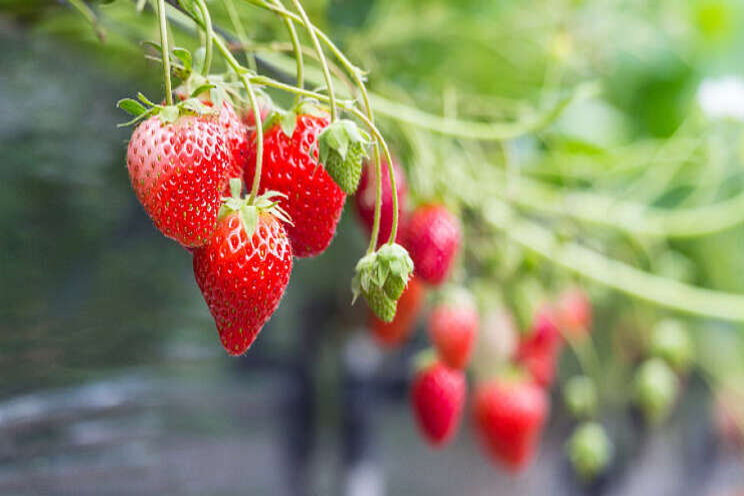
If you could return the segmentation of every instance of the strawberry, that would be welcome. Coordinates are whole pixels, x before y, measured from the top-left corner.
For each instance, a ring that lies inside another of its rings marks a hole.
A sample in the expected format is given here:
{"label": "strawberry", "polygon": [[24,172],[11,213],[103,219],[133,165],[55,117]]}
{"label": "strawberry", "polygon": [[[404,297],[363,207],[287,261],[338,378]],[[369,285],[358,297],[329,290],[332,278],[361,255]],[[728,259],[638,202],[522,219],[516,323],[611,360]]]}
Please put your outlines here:
{"label": "strawberry", "polygon": [[[202,91],[197,95],[191,95],[198,98],[201,102],[210,109],[214,109],[213,97],[221,102],[217,119],[223,130],[223,136],[231,158],[227,174],[227,178],[242,178],[243,176],[248,153],[248,134],[243,124],[237,114],[232,104],[222,93]],[[206,83],[206,80],[197,79],[193,82],[189,81],[174,91],[176,96],[180,101],[186,100],[192,87],[201,82]],[[229,189],[226,183],[225,194],[229,196]]]}
{"label": "strawberry", "polygon": [[652,358],[647,360],[638,368],[634,380],[634,400],[649,423],[659,425],[668,417],[675,402],[680,388],[679,380],[670,367],[662,360],[658,358]]}
{"label": "strawberry", "polygon": [[664,360],[673,368],[679,372],[683,372],[688,369],[693,359],[694,353],[694,346],[686,328],[683,323],[677,320],[669,319],[661,321],[655,325],[652,331],[650,339],[650,350],[651,354]]}
{"label": "strawberry", "polygon": [[[363,168],[361,179],[354,200],[359,219],[369,236],[373,227],[376,195],[375,166],[374,161],[369,161]],[[382,191],[381,212],[378,239],[378,247],[389,239],[392,228],[393,215],[392,198],[393,193],[387,163],[383,160],[381,173]],[[405,174],[397,162],[393,160],[393,167],[398,197],[399,226],[404,226],[405,220],[407,197],[407,183]],[[397,239],[402,240],[402,231],[399,227]]]}
{"label": "strawberry", "polygon": [[529,332],[522,336],[517,351],[517,360],[529,371],[536,383],[543,387],[548,387],[552,384],[555,374],[555,363],[561,347],[561,337],[554,311],[549,305],[542,305],[534,316],[532,326]]}
{"label": "strawberry", "polygon": [[415,325],[425,294],[425,287],[414,277],[409,281],[408,286],[404,291],[398,301],[396,314],[392,322],[388,323],[381,320],[370,311],[370,327],[376,340],[380,346],[391,348],[399,346],[408,338]]}
{"label": "strawberry", "polygon": [[592,323],[592,305],[587,295],[581,288],[575,287],[564,291],[559,297],[556,306],[557,317],[561,327],[566,335],[573,338],[580,338],[586,335],[590,331]]}
{"label": "strawberry", "polygon": [[367,148],[370,142],[369,134],[358,128],[355,122],[347,119],[340,119],[328,125],[318,136],[319,159],[325,166],[326,171],[346,194],[354,194],[357,189],[362,172],[362,162],[367,156]]}
{"label": "strawberry", "polygon": [[581,375],[570,378],[563,387],[563,399],[567,409],[571,416],[578,419],[585,418],[590,418],[596,413],[598,400],[596,389],[593,382],[589,377]]}
{"label": "strawberry", "polygon": [[428,325],[429,336],[443,362],[454,369],[464,369],[469,361],[478,332],[479,320],[477,308],[470,294],[463,289],[450,294],[444,301],[435,306],[430,315]]}
{"label": "strawberry", "polygon": [[466,388],[465,377],[462,371],[450,369],[440,362],[428,355],[420,364],[411,386],[411,405],[413,413],[420,431],[424,437],[432,446],[437,447],[445,445],[454,435],[459,425],[465,398]]}
{"label": "strawberry", "polygon": [[566,445],[566,450],[572,465],[577,474],[585,481],[589,482],[593,480],[605,470],[611,462],[613,451],[613,446],[604,429],[600,424],[593,422],[587,422],[576,429]]}
{"label": "strawberry", "polygon": [[399,245],[395,243],[384,245],[379,249],[362,257],[357,264],[352,282],[353,303],[359,295],[363,295],[369,307],[379,319],[385,322],[392,322],[396,313],[397,302],[404,291],[412,275],[413,269],[413,263],[406,249]]}
{"label": "strawberry", "polygon": [[[334,235],[346,198],[344,193],[317,161],[317,136],[328,123],[328,116],[305,113],[290,113],[283,115],[276,113],[276,118],[270,117],[264,134],[262,176],[260,186],[260,192],[271,190],[283,193],[286,197],[279,200],[279,205],[287,212],[293,223],[286,228],[295,257],[309,257],[319,255],[328,247]],[[245,183],[251,186],[255,172],[255,131],[250,140],[248,163],[245,172]]]}
{"label": "strawberry", "polygon": [[287,221],[285,214],[274,206],[273,193],[269,193],[256,199],[253,205],[239,198],[241,185],[237,178],[230,181],[233,197],[227,200],[221,209],[215,232],[207,244],[195,250],[193,264],[196,281],[215,320],[222,344],[230,355],[244,354],[254,341],[262,327],[276,309],[288,283],[292,265],[292,253],[289,241],[281,220]]}
{"label": "strawberry", "polygon": [[[141,116],[148,116],[133,132],[127,151],[127,165],[133,188],[139,200],[157,228],[166,236],[174,239],[186,247],[200,246],[209,240],[214,228],[221,201],[221,193],[227,183],[227,171],[231,161],[227,147],[223,128],[214,115],[181,115],[178,107],[162,107],[160,113],[153,115],[152,109],[146,112],[140,104]],[[120,103],[123,109],[128,105]]]}
{"label": "strawberry", "polygon": [[487,453],[494,462],[501,463],[514,472],[519,472],[529,463],[532,458],[549,410],[549,400],[546,392],[531,382],[522,378],[498,378],[478,385],[475,392],[473,410],[475,427]]}
{"label": "strawberry", "polygon": [[433,285],[441,284],[448,277],[453,261],[459,250],[461,243],[461,228],[459,220],[442,205],[430,205],[418,208],[412,215],[408,223],[406,231],[406,242],[415,266],[416,273],[424,281]]}
{"label": "strawberry", "polygon": [[241,178],[243,177],[248,157],[248,132],[229,101],[223,99],[218,118],[218,119],[223,128],[228,149],[232,157],[231,165],[228,174],[228,178]]}

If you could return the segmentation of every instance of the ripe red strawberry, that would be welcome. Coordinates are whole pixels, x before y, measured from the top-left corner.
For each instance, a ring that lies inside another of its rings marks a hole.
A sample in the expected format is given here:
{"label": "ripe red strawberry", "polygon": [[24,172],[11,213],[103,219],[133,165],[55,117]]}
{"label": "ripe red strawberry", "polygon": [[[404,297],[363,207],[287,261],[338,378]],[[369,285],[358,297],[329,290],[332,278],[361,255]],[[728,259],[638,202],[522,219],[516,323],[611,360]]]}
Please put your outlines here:
{"label": "ripe red strawberry", "polygon": [[276,309],[288,283],[292,265],[292,250],[284,228],[277,217],[272,213],[270,195],[259,197],[253,206],[239,199],[240,184],[236,182],[235,196],[223,205],[214,234],[207,244],[195,250],[193,264],[196,281],[215,320],[221,341],[227,352],[232,355],[239,355],[247,351],[256,338],[262,327]]}
{"label": "ripe red strawberry", "polygon": [[376,340],[380,346],[387,348],[394,348],[403,344],[409,337],[414,328],[425,294],[425,289],[418,279],[414,277],[409,282],[407,287],[398,301],[396,314],[392,322],[387,323],[375,316],[373,312],[369,312],[370,327]]}
{"label": "ripe red strawberry", "polygon": [[545,421],[549,410],[549,399],[544,390],[524,379],[512,379],[500,378],[478,385],[475,392],[473,409],[475,426],[485,450],[494,462],[503,464],[512,472],[520,472],[532,459]]}
{"label": "ripe red strawberry", "polygon": [[558,314],[558,319],[564,333],[573,338],[579,338],[585,335],[590,331],[592,323],[592,305],[586,293],[581,288],[575,287],[565,291],[559,296],[556,309]]}
{"label": "ripe red strawberry", "polygon": [[167,124],[160,115],[152,116],[143,121],[133,132],[127,151],[127,165],[133,188],[138,198],[158,229],[166,236],[174,239],[186,247],[203,245],[212,234],[220,205],[222,192],[228,182],[227,171],[230,161],[223,129],[214,116],[205,114],[201,116],[184,115]]}
{"label": "ripe red strawberry", "polygon": [[415,272],[425,282],[435,285],[441,284],[448,276],[454,259],[461,245],[461,228],[459,220],[442,205],[430,205],[418,208],[409,219],[406,230],[406,244],[415,266]]}
{"label": "ripe red strawberry", "polygon": [[228,174],[228,178],[243,178],[244,173],[248,157],[248,132],[235,111],[231,103],[226,100],[223,100],[218,119],[223,128],[226,142],[230,153],[232,157],[231,165]]}
{"label": "ripe red strawberry", "polygon": [[[359,219],[369,236],[373,227],[376,195],[375,166],[374,161],[369,161],[364,167],[357,192],[354,199]],[[392,198],[393,191],[390,181],[390,176],[386,161],[383,160],[381,177],[382,191],[381,213],[378,240],[378,247],[389,239],[392,228],[393,215]],[[397,162],[393,161],[394,174],[398,196],[399,226],[403,226],[407,212],[407,180],[404,172]],[[399,227],[397,240],[402,240],[402,231]]]}
{"label": "ripe red strawberry", "polygon": [[543,387],[549,387],[554,380],[556,360],[562,344],[557,318],[552,307],[548,305],[542,305],[534,316],[532,326],[529,332],[522,336],[517,351],[517,360],[530,372],[536,383]]}
{"label": "ripe red strawberry", "polygon": [[[327,117],[308,114],[299,114],[290,138],[284,131],[280,122],[273,123],[264,133],[262,174],[260,191],[274,190],[288,196],[279,200],[279,204],[289,215],[294,225],[286,226],[295,257],[307,257],[319,255],[328,247],[334,235],[342,211],[346,196],[325,170],[317,161],[317,136],[329,122]],[[249,157],[245,172],[246,185],[251,186],[255,171],[255,132],[250,140]]]}
{"label": "ripe red strawberry", "polygon": [[430,315],[428,325],[429,336],[443,362],[452,368],[459,369],[465,368],[469,361],[478,332],[479,318],[476,305],[469,293],[464,290],[453,295],[449,298],[435,306]]}
{"label": "ripe red strawberry", "polygon": [[[230,160],[227,175],[228,178],[242,178],[244,173],[248,152],[248,132],[238,116],[232,104],[229,100],[223,97],[217,119],[223,130],[223,137],[232,160]],[[210,100],[211,96],[210,92],[203,92],[198,97],[201,102],[209,108],[213,108],[214,103]],[[176,90],[176,97],[181,101],[187,100],[189,93],[187,86]],[[229,189],[226,184],[224,194],[229,195]]]}
{"label": "ripe red strawberry", "polygon": [[442,446],[448,442],[456,432],[459,425],[465,398],[466,388],[465,377],[462,371],[450,369],[436,359],[422,365],[414,378],[411,388],[411,404],[414,416],[421,433],[431,445],[437,447]]}

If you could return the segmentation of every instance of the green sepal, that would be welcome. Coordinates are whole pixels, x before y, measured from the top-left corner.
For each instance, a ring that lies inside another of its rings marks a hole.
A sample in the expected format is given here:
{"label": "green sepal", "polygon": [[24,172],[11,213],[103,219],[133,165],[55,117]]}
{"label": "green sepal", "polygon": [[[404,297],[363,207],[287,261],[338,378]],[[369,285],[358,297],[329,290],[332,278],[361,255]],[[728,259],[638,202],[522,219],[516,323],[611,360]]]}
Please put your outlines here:
{"label": "green sepal", "polygon": [[405,290],[414,270],[414,265],[412,260],[406,249],[397,243],[383,245],[377,252],[378,265],[382,268],[381,273],[383,288],[388,297],[397,301]]}
{"label": "green sepal", "polygon": [[145,107],[137,101],[133,99],[129,98],[118,100],[117,107],[134,116],[137,117],[148,111]]}
{"label": "green sepal", "polygon": [[268,191],[257,197],[251,202],[249,197],[241,197],[242,189],[242,180],[239,178],[231,178],[229,181],[231,196],[223,198],[223,202],[218,213],[218,221],[235,212],[239,212],[245,231],[248,236],[252,236],[258,224],[258,217],[261,212],[268,212],[284,223],[292,224],[291,220],[286,212],[279,206],[275,198],[286,198],[286,195],[273,191]]}
{"label": "green sepal", "polygon": [[139,102],[130,98],[126,98],[117,102],[117,106],[128,113],[135,116],[133,119],[117,126],[123,127],[135,124],[153,115],[158,115],[163,123],[174,123],[181,115],[200,115],[215,114],[218,109],[206,105],[197,98],[189,98],[171,105],[162,105],[154,103],[141,93],[137,94]]}
{"label": "green sepal", "polygon": [[362,161],[368,156],[367,150],[370,140],[368,135],[351,120],[341,119],[330,124],[319,134],[318,141],[319,162],[323,164],[327,172],[345,193],[352,194],[356,191],[362,172]]}
{"label": "green sepal", "polygon": [[179,79],[186,80],[191,75],[193,68],[193,60],[190,51],[181,47],[174,47],[172,51],[174,56],[180,64],[178,64],[177,69],[174,65],[174,71]]}

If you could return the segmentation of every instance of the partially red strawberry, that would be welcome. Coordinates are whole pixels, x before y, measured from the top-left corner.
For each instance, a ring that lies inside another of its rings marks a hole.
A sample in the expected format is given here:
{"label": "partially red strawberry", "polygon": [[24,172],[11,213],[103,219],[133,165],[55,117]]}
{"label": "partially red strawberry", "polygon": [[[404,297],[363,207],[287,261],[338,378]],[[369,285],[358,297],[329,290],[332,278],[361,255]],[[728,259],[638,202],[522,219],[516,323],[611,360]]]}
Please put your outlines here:
{"label": "partially red strawberry", "polygon": [[370,310],[369,315],[370,327],[375,338],[379,345],[386,348],[393,348],[402,345],[409,337],[415,326],[416,320],[419,314],[425,294],[425,287],[414,277],[408,283],[408,285],[398,301],[397,310],[393,321],[389,323],[384,322],[376,316]]}
{"label": "partially red strawberry", "polygon": [[467,291],[461,290],[450,294],[441,302],[435,306],[430,315],[428,323],[428,330],[430,338],[443,362],[454,369],[462,369],[467,366],[478,334],[479,318],[478,311],[473,299]]}
{"label": "partially red strawberry", "polygon": [[[374,161],[368,161],[363,170],[359,186],[354,199],[359,219],[367,234],[371,236],[374,220],[374,214],[376,194],[375,165]],[[381,174],[382,195],[380,224],[378,238],[378,247],[389,239],[392,228],[393,215],[392,198],[393,194],[387,162],[383,160]],[[394,159],[393,164],[394,174],[398,196],[399,226],[405,225],[407,212],[407,194],[408,190],[406,176],[399,164]],[[397,240],[402,240],[402,231],[399,227]]]}
{"label": "partially red strawberry", "polygon": [[534,455],[544,423],[549,413],[549,400],[546,392],[531,382],[522,378],[499,378],[478,385],[475,392],[473,410],[475,427],[487,453],[495,463],[503,464],[510,471],[519,472],[530,462]]}
{"label": "partially red strawberry", "polygon": [[[317,136],[329,122],[327,115],[301,114],[290,114],[291,122],[287,127],[285,116],[277,119],[264,131],[262,172],[260,191],[272,190],[285,194],[286,198],[279,199],[279,204],[289,215],[294,225],[286,226],[295,257],[311,257],[322,253],[329,245],[333,237],[342,212],[346,196],[317,160]],[[245,172],[245,180],[248,187],[252,184],[255,172],[255,131],[250,140],[248,161]]]}
{"label": "partially red strawberry", "polygon": [[410,217],[406,230],[406,244],[415,266],[415,272],[423,281],[433,285],[438,285],[445,281],[449,275],[452,264],[460,248],[462,234],[459,220],[442,205],[429,205],[418,208]]}
{"label": "partially red strawberry", "polygon": [[228,182],[227,171],[231,162],[223,128],[214,115],[178,115],[179,110],[175,107],[165,107],[163,111],[169,114],[168,119],[162,114],[149,116],[133,132],[127,151],[127,165],[133,188],[138,198],[158,229],[166,236],[174,239],[186,247],[199,246],[205,243],[212,235],[221,201],[222,192]]}
{"label": "partially red strawberry", "polygon": [[227,200],[221,209],[215,232],[207,244],[195,250],[193,264],[196,281],[215,320],[221,341],[227,352],[232,355],[239,355],[246,352],[256,338],[262,327],[276,309],[288,283],[292,265],[292,253],[290,244],[280,218],[284,217],[283,213],[273,207],[272,194],[257,198],[252,205],[239,198],[240,182],[232,179],[233,198]]}
{"label": "partially red strawberry", "polygon": [[421,364],[414,378],[411,388],[411,404],[414,416],[421,433],[432,446],[439,447],[444,445],[453,437],[459,425],[465,398],[466,388],[465,377],[462,371],[451,369],[435,359],[430,359]]}
{"label": "partially red strawberry", "polygon": [[578,287],[574,287],[565,291],[559,296],[556,308],[559,322],[564,333],[571,338],[580,338],[589,333],[592,325],[592,306],[588,296],[584,290]]}
{"label": "partially red strawberry", "polygon": [[536,383],[543,387],[549,387],[554,379],[557,356],[561,348],[562,342],[557,319],[554,309],[549,305],[545,304],[540,307],[534,317],[531,329],[521,337],[517,352],[517,359],[530,372]]}

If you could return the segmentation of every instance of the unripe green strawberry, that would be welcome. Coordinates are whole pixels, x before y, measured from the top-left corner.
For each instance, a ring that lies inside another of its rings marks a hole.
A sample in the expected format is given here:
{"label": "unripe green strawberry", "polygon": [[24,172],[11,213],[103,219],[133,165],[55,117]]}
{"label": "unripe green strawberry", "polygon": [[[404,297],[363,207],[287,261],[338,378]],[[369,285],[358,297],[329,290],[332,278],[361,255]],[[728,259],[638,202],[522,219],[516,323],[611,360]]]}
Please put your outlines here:
{"label": "unripe green strawberry", "polygon": [[572,465],[577,474],[585,481],[590,482],[605,470],[611,461],[613,452],[613,446],[601,425],[591,422],[578,427],[567,443],[567,452]]}
{"label": "unripe green strawberry", "polygon": [[568,380],[565,385],[563,391],[564,402],[569,413],[576,418],[590,418],[595,414],[597,407],[597,393],[593,382],[589,377],[583,376],[575,376]]}
{"label": "unripe green strawberry", "polygon": [[685,327],[680,321],[668,319],[660,322],[653,328],[650,341],[650,348],[651,354],[664,360],[677,371],[685,371],[689,366],[694,354],[693,345]]}
{"label": "unripe green strawberry", "polygon": [[637,372],[634,383],[634,390],[636,403],[650,423],[657,425],[666,419],[671,410],[679,389],[679,382],[677,377],[671,369],[662,359],[652,358],[643,363]]}
{"label": "unripe green strawberry", "polygon": [[392,322],[396,313],[397,301],[390,298],[386,295],[383,289],[372,285],[363,295],[369,307],[378,318],[387,323]]}
{"label": "unripe green strawberry", "polygon": [[386,244],[377,251],[367,255],[358,262],[352,284],[352,290],[355,299],[362,294],[373,312],[384,322],[391,322],[395,316],[397,301],[405,289],[413,271],[413,263],[404,247],[396,244]]}
{"label": "unripe green strawberry", "polygon": [[360,130],[354,122],[346,119],[342,119],[329,124],[318,136],[319,161],[325,165],[325,170],[345,193],[352,194],[357,190],[362,173],[362,162],[367,156],[366,148],[369,143],[369,137],[364,131]]}

